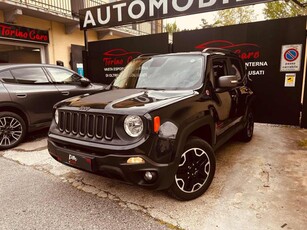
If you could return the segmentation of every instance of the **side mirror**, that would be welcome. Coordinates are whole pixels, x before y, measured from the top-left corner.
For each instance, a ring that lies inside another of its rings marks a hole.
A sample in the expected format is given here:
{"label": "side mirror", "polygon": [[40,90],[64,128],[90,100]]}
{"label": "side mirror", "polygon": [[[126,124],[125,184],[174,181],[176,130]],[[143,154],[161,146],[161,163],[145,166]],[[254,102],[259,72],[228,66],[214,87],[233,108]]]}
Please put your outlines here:
{"label": "side mirror", "polygon": [[222,88],[231,88],[237,86],[239,82],[238,83],[237,76],[235,75],[229,75],[227,76],[223,76],[219,77],[218,82],[219,87]]}
{"label": "side mirror", "polygon": [[81,86],[85,87],[89,86],[91,82],[90,81],[90,80],[84,77],[80,78],[80,80]]}

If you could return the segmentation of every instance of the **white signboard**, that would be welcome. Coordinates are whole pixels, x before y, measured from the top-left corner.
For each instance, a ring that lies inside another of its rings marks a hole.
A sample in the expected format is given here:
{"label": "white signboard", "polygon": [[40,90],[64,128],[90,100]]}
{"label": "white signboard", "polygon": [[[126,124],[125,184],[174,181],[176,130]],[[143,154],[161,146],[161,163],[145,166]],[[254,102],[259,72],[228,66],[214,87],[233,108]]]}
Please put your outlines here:
{"label": "white signboard", "polygon": [[295,44],[291,45],[284,45],[282,46],[281,59],[281,64],[280,71],[283,72],[295,72],[300,71],[301,60],[302,52],[302,44]]}
{"label": "white signboard", "polygon": [[[139,22],[149,21],[175,17],[220,10],[242,6],[253,5],[259,3],[270,2],[276,0],[201,0],[124,0],[118,1],[112,0],[114,1],[106,1],[111,3],[99,5],[99,6],[79,10],[80,26],[81,30],[85,30],[90,28],[105,27],[111,27]],[[105,1],[92,1],[95,2],[107,2]]]}

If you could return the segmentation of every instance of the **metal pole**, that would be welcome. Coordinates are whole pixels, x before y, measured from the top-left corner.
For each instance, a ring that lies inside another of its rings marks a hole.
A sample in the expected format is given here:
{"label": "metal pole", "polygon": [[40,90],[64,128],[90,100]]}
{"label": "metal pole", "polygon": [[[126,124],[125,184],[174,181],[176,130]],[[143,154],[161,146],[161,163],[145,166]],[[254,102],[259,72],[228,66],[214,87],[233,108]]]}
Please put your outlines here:
{"label": "metal pole", "polygon": [[87,30],[84,30],[84,39],[85,47],[85,51],[88,52],[88,43]]}
{"label": "metal pole", "polygon": [[[82,51],[83,65],[84,73],[84,77],[89,78],[88,71],[88,43],[87,30],[84,30],[84,41],[85,47],[83,53]],[[91,78],[90,80],[92,80]]]}

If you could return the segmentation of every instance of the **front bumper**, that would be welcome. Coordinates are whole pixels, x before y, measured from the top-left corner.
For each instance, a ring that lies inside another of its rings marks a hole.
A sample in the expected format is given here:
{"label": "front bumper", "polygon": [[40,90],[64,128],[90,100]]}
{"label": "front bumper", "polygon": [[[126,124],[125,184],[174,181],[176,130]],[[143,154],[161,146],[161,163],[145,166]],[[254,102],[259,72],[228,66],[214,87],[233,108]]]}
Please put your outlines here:
{"label": "front bumper", "polygon": [[[176,169],[175,163],[163,164],[155,162],[146,156],[142,155],[124,155],[114,150],[104,155],[96,154],[91,149],[90,153],[85,150],[77,150],[61,145],[51,138],[48,138],[48,149],[51,156],[58,161],[72,167],[113,178],[119,179],[128,183],[134,184],[152,189],[161,190],[169,188],[173,182]],[[140,157],[145,160],[145,164],[128,164],[127,161],[130,157]],[[144,176],[146,172],[151,172],[154,176],[152,180],[146,180]],[[104,151],[100,149],[99,152]]]}

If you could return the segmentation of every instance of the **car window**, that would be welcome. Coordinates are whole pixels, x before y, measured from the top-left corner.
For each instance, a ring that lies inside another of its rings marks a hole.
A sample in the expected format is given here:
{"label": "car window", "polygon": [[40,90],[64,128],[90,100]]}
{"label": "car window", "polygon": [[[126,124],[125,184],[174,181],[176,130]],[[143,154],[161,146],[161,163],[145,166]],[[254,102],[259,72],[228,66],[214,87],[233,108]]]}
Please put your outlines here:
{"label": "car window", "polygon": [[46,75],[42,68],[38,67],[25,67],[27,68],[22,68],[12,69],[11,72],[12,74],[16,79],[18,83],[27,84],[50,83],[49,82]]}
{"label": "car window", "polygon": [[47,69],[51,75],[54,82],[59,83],[74,83],[79,82],[79,81],[81,77],[75,73],[64,69],[58,68],[49,67],[45,69]]}
{"label": "car window", "polygon": [[228,75],[227,74],[227,63],[225,59],[217,59],[213,60],[213,74],[215,86],[216,88],[218,85],[218,79],[222,76]]}
{"label": "car window", "polygon": [[158,89],[169,89],[173,90],[178,89],[191,89],[201,86],[203,78],[203,57],[199,55],[189,55],[175,56],[169,55],[167,56],[163,56],[149,57],[136,59],[129,63],[119,75],[114,82],[113,86],[119,88],[135,88]]}
{"label": "car window", "polygon": [[231,73],[229,74],[235,75],[237,76],[237,80],[240,81],[242,80],[242,75],[241,77],[242,70],[242,66],[239,61],[238,59],[231,58]]}
{"label": "car window", "polygon": [[4,71],[0,72],[0,80],[4,82],[11,83],[16,83],[16,81],[14,77],[12,75],[10,71]]}

